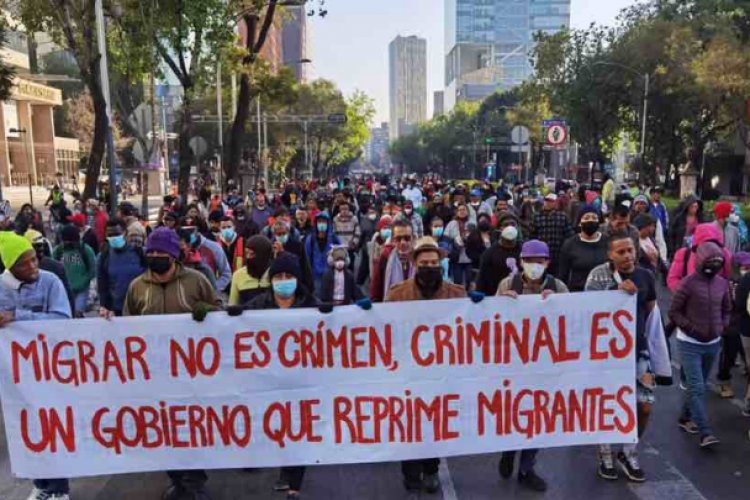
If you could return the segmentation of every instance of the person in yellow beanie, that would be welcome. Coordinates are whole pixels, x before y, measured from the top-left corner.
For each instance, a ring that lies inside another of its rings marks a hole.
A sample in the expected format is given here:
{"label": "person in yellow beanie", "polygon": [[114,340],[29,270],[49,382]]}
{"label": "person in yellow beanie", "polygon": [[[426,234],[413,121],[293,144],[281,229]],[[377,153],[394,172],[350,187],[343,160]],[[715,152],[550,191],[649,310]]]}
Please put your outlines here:
{"label": "person in yellow beanie", "polygon": [[[58,277],[51,273],[40,269],[35,250],[29,240],[12,232],[0,232],[0,258],[5,268],[0,277],[0,329],[15,321],[66,319],[71,318],[71,310],[64,286]],[[69,500],[69,485],[67,479],[42,479],[33,481],[34,487],[29,499],[44,499]]]}

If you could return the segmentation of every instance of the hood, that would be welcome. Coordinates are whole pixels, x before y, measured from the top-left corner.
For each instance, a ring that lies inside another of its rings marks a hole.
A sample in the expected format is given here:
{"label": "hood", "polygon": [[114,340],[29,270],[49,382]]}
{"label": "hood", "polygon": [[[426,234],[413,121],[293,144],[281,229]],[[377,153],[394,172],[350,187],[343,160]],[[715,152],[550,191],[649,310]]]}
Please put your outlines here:
{"label": "hood", "polygon": [[741,217],[742,217],[742,206],[738,203],[734,203],[733,206],[733,212]]}
{"label": "hood", "polygon": [[686,211],[688,206],[695,202],[699,203],[698,204],[698,214],[699,216],[703,214],[703,201],[697,197],[693,195],[688,195],[680,204],[676,212],[676,217],[680,217],[684,215]]}
{"label": "hood", "polygon": [[696,270],[701,269],[706,261],[714,259],[724,259],[724,255],[722,249],[715,243],[709,241],[699,246],[696,253]]}
{"label": "hood", "polygon": [[706,242],[712,241],[723,247],[724,243],[724,236],[722,231],[713,223],[703,223],[705,224],[700,224],[696,227],[693,239],[693,248],[695,248]]}

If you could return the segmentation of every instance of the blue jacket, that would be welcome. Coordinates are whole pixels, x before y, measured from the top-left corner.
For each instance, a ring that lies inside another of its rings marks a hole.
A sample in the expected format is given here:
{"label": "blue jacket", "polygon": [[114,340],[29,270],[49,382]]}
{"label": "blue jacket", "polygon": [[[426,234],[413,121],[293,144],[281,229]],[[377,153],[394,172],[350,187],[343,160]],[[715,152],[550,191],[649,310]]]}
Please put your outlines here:
{"label": "blue jacket", "polygon": [[306,237],[305,244],[305,251],[309,259],[312,270],[314,283],[319,283],[323,275],[328,271],[329,267],[327,261],[328,254],[332,246],[341,244],[340,240],[337,235],[333,232],[333,224],[327,214],[322,213],[317,216],[316,221],[323,219],[328,220],[328,227],[326,235],[325,246],[321,249],[317,238],[317,232],[315,229]]}
{"label": "blue jacket", "polygon": [[655,205],[653,202],[649,202],[649,213],[660,221],[663,229],[666,232],[669,225],[669,217],[668,212],[665,205],[660,202]]}
{"label": "blue jacket", "polygon": [[59,278],[50,272],[41,270],[37,281],[31,284],[21,283],[7,269],[0,277],[0,311],[14,311],[16,321],[48,320],[55,319],[68,319],[72,317],[70,303],[65,289]]}
{"label": "blue jacket", "polygon": [[97,287],[101,306],[116,313],[121,314],[126,295],[131,282],[145,272],[145,258],[140,251],[128,245],[120,250],[110,249],[99,254],[97,261]]}

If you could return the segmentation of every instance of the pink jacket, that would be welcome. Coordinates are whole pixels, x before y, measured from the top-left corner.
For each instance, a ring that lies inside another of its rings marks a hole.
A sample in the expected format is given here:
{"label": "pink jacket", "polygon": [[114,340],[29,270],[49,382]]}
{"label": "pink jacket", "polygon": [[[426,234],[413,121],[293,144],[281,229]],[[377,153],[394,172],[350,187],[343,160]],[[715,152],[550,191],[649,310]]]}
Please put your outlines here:
{"label": "pink jacket", "polygon": [[[730,252],[723,247],[724,238],[722,233],[717,226],[712,223],[705,223],[697,226],[694,233],[692,248],[681,248],[676,252],[667,277],[667,285],[670,290],[675,293],[683,278],[694,273],[696,269],[695,258],[696,260],[696,250],[699,245],[707,241],[713,241],[721,246],[724,256],[724,268],[721,275],[728,279],[731,277],[732,269],[732,257]],[[688,259],[687,268],[685,264],[686,255]]]}

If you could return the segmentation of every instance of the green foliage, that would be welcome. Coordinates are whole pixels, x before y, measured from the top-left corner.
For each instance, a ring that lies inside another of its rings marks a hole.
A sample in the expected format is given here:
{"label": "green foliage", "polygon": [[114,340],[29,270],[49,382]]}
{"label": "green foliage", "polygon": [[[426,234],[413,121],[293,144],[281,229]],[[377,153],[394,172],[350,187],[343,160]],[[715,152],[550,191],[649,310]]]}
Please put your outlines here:
{"label": "green foliage", "polygon": [[[10,96],[13,83],[14,72],[12,68],[5,63],[5,61],[0,58],[0,100],[6,100]],[[6,44],[7,34],[8,25],[2,20],[0,20],[0,47]]]}

